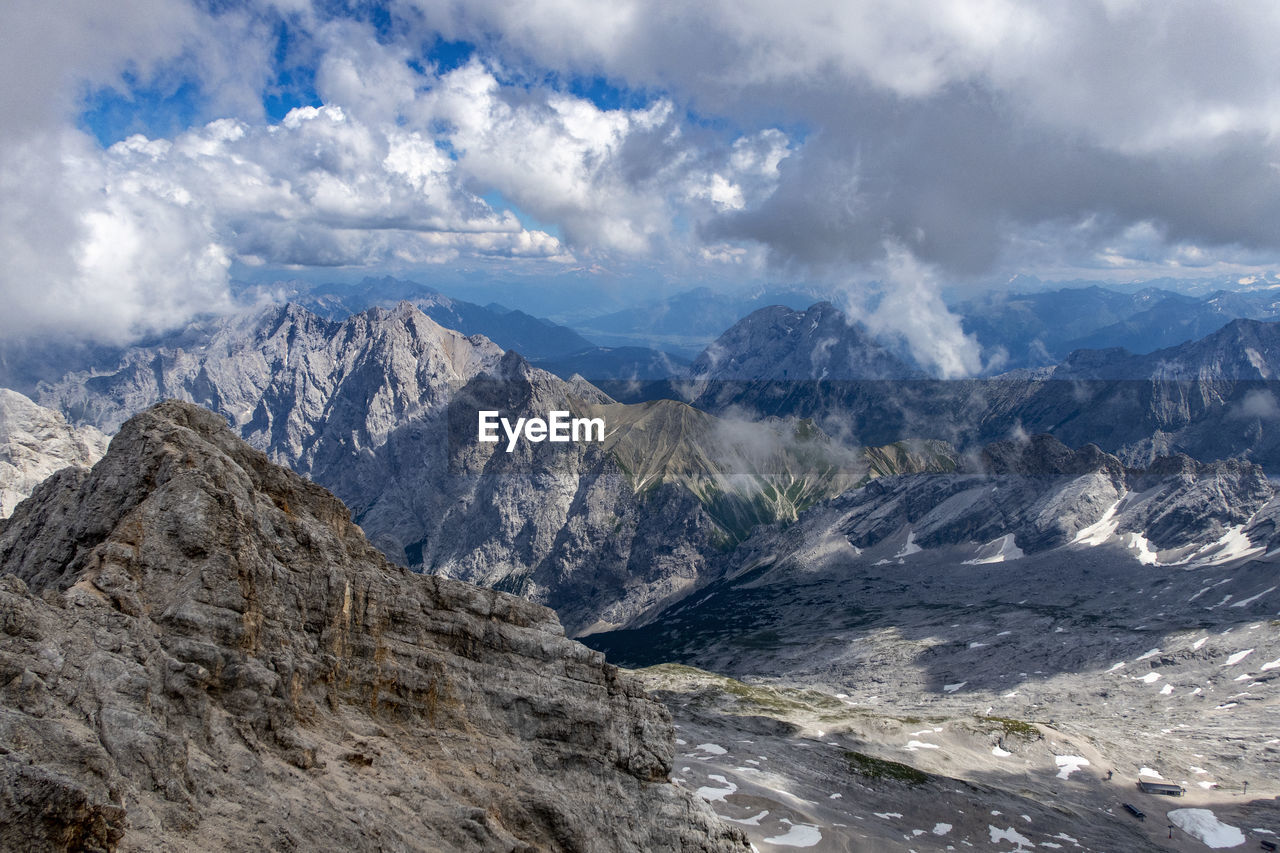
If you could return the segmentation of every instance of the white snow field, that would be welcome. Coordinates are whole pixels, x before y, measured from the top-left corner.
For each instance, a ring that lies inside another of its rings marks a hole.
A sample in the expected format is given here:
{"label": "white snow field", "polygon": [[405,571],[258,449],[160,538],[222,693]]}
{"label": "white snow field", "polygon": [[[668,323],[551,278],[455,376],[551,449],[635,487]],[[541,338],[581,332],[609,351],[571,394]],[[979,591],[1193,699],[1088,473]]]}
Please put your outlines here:
{"label": "white snow field", "polygon": [[1211,848],[1219,849],[1240,846],[1246,842],[1246,837],[1240,829],[1220,822],[1212,810],[1197,808],[1174,809],[1166,814],[1172,824]]}

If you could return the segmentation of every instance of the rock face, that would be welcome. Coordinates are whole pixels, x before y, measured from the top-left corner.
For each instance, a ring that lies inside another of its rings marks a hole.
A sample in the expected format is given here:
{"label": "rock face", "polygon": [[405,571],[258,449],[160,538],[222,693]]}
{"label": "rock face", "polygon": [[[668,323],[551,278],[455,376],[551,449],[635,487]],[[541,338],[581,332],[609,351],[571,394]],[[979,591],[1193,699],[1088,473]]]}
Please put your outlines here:
{"label": "rock face", "polygon": [[72,428],[58,412],[39,406],[20,393],[0,387],[0,519],[9,516],[18,502],[26,498],[38,484],[59,469],[70,465],[89,466],[98,460],[106,451],[107,437],[93,427]]}
{"label": "rock face", "polygon": [[1272,487],[1260,467],[1236,460],[1200,464],[1185,456],[1163,457],[1146,469],[1128,469],[1116,458],[1089,444],[1075,452],[1048,435],[1038,435],[1023,441],[995,442],[951,474],[916,474],[881,478],[820,505],[828,520],[839,516],[835,526],[853,547],[867,549],[909,530],[912,548],[976,545],[988,548],[973,559],[1008,558],[1014,552],[1036,553],[1088,539],[1123,541],[1137,559],[1177,563],[1223,539],[1232,530],[1243,533],[1275,495]]}
{"label": "rock face", "polygon": [[57,383],[42,387],[41,402],[67,414],[73,421],[92,424],[112,434],[126,418],[165,398],[185,399],[225,415],[245,440],[296,470],[310,471],[338,457],[356,456],[380,445],[391,430],[415,415],[443,407],[450,392],[497,363],[503,351],[489,340],[444,329],[407,302],[391,310],[376,308],[331,324],[298,305],[274,306],[258,313],[231,317],[193,345],[133,348],[112,371],[98,374],[72,373]]}
{"label": "rock face", "polygon": [[700,801],[671,783],[672,733],[665,711],[596,653],[566,639],[551,611],[512,596],[390,566],[366,540],[336,497],[271,462],[235,437],[220,418],[191,404],[166,402],[128,421],[94,469],[67,468],[45,482],[0,528],[0,846],[5,849],[174,850],[190,849],[547,850],[746,850],[742,835],[719,824]]}
{"label": "rock face", "polygon": [[698,379],[714,381],[806,380],[881,380],[923,378],[924,374],[912,368],[878,344],[842,312],[827,302],[818,302],[805,311],[795,311],[782,306],[773,306],[757,310],[728,329],[697,358],[691,372]]}

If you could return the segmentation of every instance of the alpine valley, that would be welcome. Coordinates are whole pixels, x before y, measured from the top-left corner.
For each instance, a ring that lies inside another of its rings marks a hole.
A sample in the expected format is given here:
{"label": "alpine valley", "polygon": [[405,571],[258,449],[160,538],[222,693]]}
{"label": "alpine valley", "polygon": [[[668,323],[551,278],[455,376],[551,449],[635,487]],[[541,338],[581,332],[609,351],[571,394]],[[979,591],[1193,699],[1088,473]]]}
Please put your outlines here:
{"label": "alpine valley", "polygon": [[[0,473],[9,519],[0,522],[0,692],[0,843],[16,849],[312,848],[494,850],[1195,850],[1230,831],[1265,841],[1280,828],[1280,488],[1280,326],[1266,294],[1071,288],[961,303],[967,330],[1009,370],[945,382],[828,301],[713,298],[699,291],[636,312],[585,318],[576,329],[392,279],[349,287],[298,287],[130,348],[73,352],[57,370],[6,350],[8,391],[0,390]],[[557,410],[606,423],[603,442],[478,442],[478,411],[535,419]],[[742,307],[714,340],[680,306]],[[1139,778],[1186,789],[1177,802],[1138,789]],[[1060,329],[1053,316],[1090,317]]]}

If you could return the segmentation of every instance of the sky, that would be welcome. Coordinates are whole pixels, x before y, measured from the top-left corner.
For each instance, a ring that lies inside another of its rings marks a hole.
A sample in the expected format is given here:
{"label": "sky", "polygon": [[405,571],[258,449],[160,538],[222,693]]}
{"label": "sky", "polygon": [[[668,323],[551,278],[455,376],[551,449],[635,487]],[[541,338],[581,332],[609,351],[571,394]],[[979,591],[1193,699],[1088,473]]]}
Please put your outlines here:
{"label": "sky", "polygon": [[177,0],[7,0],[0,13],[0,335],[67,334],[116,343],[175,327],[197,314],[227,309],[234,280],[470,277],[552,288],[569,280],[646,291],[704,283],[724,287],[813,281],[844,290],[851,311],[907,341],[945,376],[981,369],[938,293],[944,285],[1007,280],[1011,275],[1118,280],[1270,269],[1280,248],[1280,4],[1259,2],[1080,0],[1062,4],[1008,0],[660,0],[587,3],[580,0],[398,0],[392,2]]}

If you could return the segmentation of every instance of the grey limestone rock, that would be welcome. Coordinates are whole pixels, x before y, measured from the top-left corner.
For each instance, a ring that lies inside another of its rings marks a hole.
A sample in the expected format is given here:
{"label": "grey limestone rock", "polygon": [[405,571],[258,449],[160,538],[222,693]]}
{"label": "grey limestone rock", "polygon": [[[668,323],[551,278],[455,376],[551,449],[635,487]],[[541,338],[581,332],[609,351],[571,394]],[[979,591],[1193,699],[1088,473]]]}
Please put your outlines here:
{"label": "grey limestone rock", "polygon": [[0,388],[0,519],[9,516],[18,502],[26,498],[38,484],[56,471],[69,465],[90,466],[100,458],[106,450],[107,438],[93,426],[71,427],[59,412],[38,405],[18,392]]}
{"label": "grey limestone rock", "polygon": [[127,422],[93,470],[69,468],[42,484],[0,531],[0,848],[43,850],[341,849],[346,850],[747,850],[743,835],[720,824],[705,804],[669,781],[673,749],[670,719],[634,680],[566,637],[551,610],[513,596],[392,566],[368,543],[342,503],[325,490],[274,464],[235,436],[220,417],[190,404],[166,401]]}

